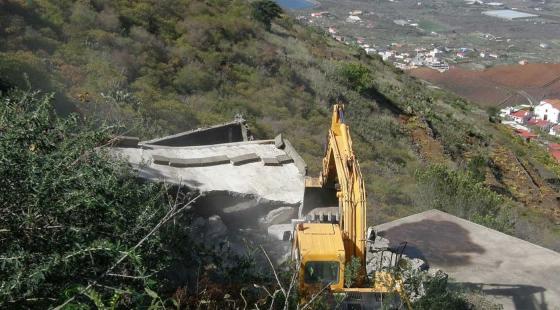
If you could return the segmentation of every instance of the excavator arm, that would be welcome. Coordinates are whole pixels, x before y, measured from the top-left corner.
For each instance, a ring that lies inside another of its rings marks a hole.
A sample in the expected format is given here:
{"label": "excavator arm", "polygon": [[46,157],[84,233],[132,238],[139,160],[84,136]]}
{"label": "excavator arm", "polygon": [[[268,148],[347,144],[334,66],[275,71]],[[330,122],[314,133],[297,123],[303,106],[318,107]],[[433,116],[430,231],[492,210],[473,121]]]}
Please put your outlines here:
{"label": "excavator arm", "polygon": [[358,162],[354,154],[349,129],[344,122],[344,109],[343,105],[336,104],[333,108],[331,127],[328,133],[328,141],[320,178],[321,187],[335,187],[337,190],[337,196],[339,203],[340,226],[343,238],[347,262],[353,257],[360,258],[365,269],[366,227],[366,195],[365,188]]}

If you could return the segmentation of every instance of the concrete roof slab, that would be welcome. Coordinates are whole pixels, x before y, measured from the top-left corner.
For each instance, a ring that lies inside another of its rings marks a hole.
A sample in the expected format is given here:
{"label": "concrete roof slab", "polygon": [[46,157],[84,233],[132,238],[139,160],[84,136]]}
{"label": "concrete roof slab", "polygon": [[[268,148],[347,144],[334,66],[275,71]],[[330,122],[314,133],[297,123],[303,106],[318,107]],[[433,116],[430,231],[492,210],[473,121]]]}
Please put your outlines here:
{"label": "concrete roof slab", "polygon": [[504,305],[504,309],[560,309],[560,253],[536,245],[437,210],[431,210],[376,226],[378,233],[391,241],[391,246],[395,246],[404,241],[409,242],[404,253],[411,257],[422,258],[433,268],[438,268],[448,273],[453,282],[465,287],[479,289],[494,300]]}
{"label": "concrete roof slab", "polygon": [[[277,161],[277,156],[287,155],[284,150],[276,148],[273,139],[264,141],[251,141],[201,146],[175,147],[150,145],[139,148],[110,148],[113,153],[127,158],[129,162],[138,168],[140,177],[155,181],[164,180],[171,183],[179,183],[204,192],[217,191],[228,191],[245,195],[254,195],[263,199],[274,201],[282,201],[288,204],[300,203],[303,199],[304,185],[304,176],[294,162],[272,166],[266,165],[259,161],[246,162],[241,165],[235,165],[229,162],[231,158],[240,158],[248,154],[262,158],[273,158]],[[227,158],[228,162],[217,165],[179,165],[180,167],[158,164],[168,158],[171,163],[174,159],[181,159],[181,163],[197,162],[204,158]]]}

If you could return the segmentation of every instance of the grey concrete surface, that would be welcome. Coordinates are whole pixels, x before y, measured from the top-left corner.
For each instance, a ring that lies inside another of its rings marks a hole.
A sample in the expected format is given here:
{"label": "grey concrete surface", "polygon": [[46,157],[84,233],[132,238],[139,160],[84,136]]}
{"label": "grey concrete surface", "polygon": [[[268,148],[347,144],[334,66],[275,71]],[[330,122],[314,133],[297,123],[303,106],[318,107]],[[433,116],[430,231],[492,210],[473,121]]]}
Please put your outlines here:
{"label": "grey concrete surface", "polygon": [[252,162],[257,162],[261,160],[259,156],[257,154],[253,153],[248,153],[250,154],[245,154],[237,156],[230,157],[232,164],[236,165],[240,165]]}
{"label": "grey concrete surface", "polygon": [[286,155],[287,155],[293,160],[295,165],[299,170],[301,174],[306,175],[307,173],[307,165],[303,159],[289,141],[285,139],[283,139],[284,145],[283,151],[284,150]]}
{"label": "grey concrete surface", "polygon": [[438,268],[449,274],[452,282],[465,288],[479,289],[494,301],[503,305],[505,309],[527,310],[538,309],[560,309],[560,253],[536,245],[437,210],[431,210],[376,226],[377,233],[390,240],[392,247],[403,241],[407,241],[406,255],[426,260],[431,268]]}
{"label": "grey concrete surface", "polygon": [[264,164],[264,165],[269,166],[277,166],[281,165],[281,164],[277,157],[263,157],[262,160]]}
{"label": "grey concrete surface", "polygon": [[[263,200],[282,202],[288,204],[298,204],[303,200],[304,188],[304,176],[294,162],[279,163],[276,156],[287,156],[286,152],[275,147],[274,140],[262,140],[199,146],[175,147],[145,144],[140,143],[139,148],[113,148],[109,149],[116,155],[123,156],[133,165],[138,168],[140,177],[150,180],[157,181],[164,180],[169,183],[180,184],[205,192],[225,191],[242,195],[251,195]],[[272,158],[279,164],[272,166],[266,165],[260,161],[246,162],[240,165],[231,164],[230,159],[253,153],[260,158]],[[221,159],[220,164],[212,165],[206,162],[204,158]],[[178,163],[178,167],[173,167],[172,161]],[[191,163],[205,162],[199,165]]]}

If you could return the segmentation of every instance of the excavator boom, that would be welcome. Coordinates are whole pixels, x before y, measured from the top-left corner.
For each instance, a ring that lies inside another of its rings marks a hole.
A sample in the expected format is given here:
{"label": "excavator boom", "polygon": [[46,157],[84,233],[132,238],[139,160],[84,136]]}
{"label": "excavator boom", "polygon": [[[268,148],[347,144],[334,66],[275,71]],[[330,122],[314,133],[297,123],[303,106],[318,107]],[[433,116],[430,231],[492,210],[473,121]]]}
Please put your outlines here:
{"label": "excavator boom", "polygon": [[366,238],[366,194],[363,179],[360,171],[358,162],[353,151],[352,142],[350,135],[349,128],[344,122],[344,113],[342,105],[334,105],[333,110],[331,125],[328,135],[328,141],[326,153],[323,162],[322,170],[320,179],[322,187],[338,187],[337,195],[339,202],[340,224],[346,252],[346,258],[348,262],[353,256],[359,258],[363,261],[365,257]]}

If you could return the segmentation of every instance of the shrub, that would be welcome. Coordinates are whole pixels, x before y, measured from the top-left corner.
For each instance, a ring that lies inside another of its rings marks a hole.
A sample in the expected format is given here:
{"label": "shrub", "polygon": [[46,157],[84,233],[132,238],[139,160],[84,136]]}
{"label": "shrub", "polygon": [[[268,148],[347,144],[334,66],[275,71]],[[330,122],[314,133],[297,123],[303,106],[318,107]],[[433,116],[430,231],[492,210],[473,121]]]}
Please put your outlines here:
{"label": "shrub", "polygon": [[372,86],[371,83],[372,78],[371,73],[369,69],[363,65],[359,63],[343,63],[338,70],[338,74],[343,82],[350,88],[360,93],[364,93],[366,91]]}
{"label": "shrub", "polygon": [[416,195],[416,202],[425,208],[435,208],[455,215],[503,232],[510,232],[513,225],[513,220],[510,207],[505,199],[498,194],[487,188],[469,171],[453,171],[442,165],[433,165],[423,169],[418,170],[416,174],[418,185],[418,195]]}
{"label": "shrub", "polygon": [[61,302],[93,279],[99,279],[98,284],[140,292],[150,280],[150,276],[141,281],[102,275],[125,253],[129,256],[111,272],[115,274],[140,276],[156,272],[167,264],[159,236],[154,236],[141,247],[131,251],[132,247],[156,225],[166,212],[162,207],[166,196],[159,186],[151,184],[139,184],[127,165],[94,148],[106,143],[112,132],[111,128],[85,129],[74,116],[61,120],[54,114],[50,96],[42,96],[37,93],[15,91],[0,98],[0,175],[0,235],[2,239],[0,274],[0,307],[28,307],[43,308]]}
{"label": "shrub", "polygon": [[201,65],[193,64],[189,64],[180,69],[173,80],[173,85],[179,92],[184,93],[190,93],[208,91],[215,87],[215,78],[208,70],[204,69]]}

